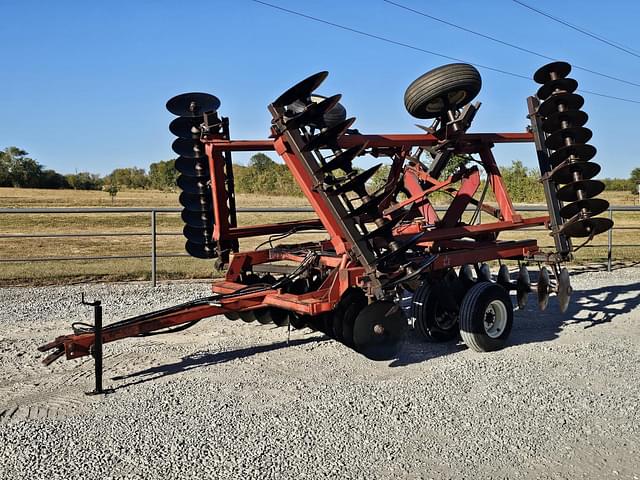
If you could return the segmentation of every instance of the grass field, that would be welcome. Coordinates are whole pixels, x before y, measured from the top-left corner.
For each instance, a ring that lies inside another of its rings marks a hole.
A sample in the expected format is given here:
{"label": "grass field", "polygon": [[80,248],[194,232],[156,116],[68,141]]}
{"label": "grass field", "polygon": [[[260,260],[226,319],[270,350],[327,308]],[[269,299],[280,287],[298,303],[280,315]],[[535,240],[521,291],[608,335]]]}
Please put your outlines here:
{"label": "grass field", "polygon": [[[92,234],[86,237],[48,238],[0,238],[0,259],[26,259],[38,257],[82,256],[150,255],[151,240],[149,235],[102,237],[98,233],[148,233],[150,229],[150,214],[92,214],[80,215],[0,214],[0,234],[66,234],[75,233]],[[106,280],[149,279],[151,259],[147,257],[138,259],[94,260],[0,263],[0,284],[41,284],[79,282],[90,280]],[[97,191],[49,190],[0,188],[0,208],[73,207],[179,207],[178,194],[158,191],[120,191],[113,202],[107,193]],[[216,273],[212,271],[211,262],[185,257],[158,258],[158,279],[209,278]],[[180,235],[165,235],[169,233],[180,233],[183,226],[178,214],[157,213],[157,250],[159,255],[184,253],[184,238]],[[238,207],[287,207],[308,205],[304,198],[255,195],[238,195],[237,201]],[[614,213],[615,227],[636,227],[634,229],[613,231],[614,244],[635,243],[640,230],[640,213]],[[313,213],[239,213],[240,225],[251,225],[308,218],[314,217]],[[606,260],[606,247],[581,249],[576,258],[582,262],[601,262]],[[506,232],[501,238],[537,238],[542,246],[553,243],[546,232]],[[635,261],[640,259],[639,249],[635,247],[614,247],[613,257],[617,261]],[[607,192],[602,196],[615,205],[632,205],[634,197],[623,192]],[[322,238],[324,234],[299,234],[290,237],[286,240],[292,243]],[[261,237],[241,241],[241,249],[253,249],[268,237]],[[601,235],[592,243],[596,245],[606,244],[606,235]]]}

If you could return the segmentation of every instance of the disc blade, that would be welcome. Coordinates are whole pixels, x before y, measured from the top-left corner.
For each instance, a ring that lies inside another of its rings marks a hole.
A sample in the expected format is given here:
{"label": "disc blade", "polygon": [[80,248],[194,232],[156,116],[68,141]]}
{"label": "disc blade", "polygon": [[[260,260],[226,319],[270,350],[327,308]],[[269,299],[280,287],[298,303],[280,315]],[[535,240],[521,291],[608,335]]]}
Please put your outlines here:
{"label": "disc blade", "polygon": [[312,92],[318,88],[328,75],[328,71],[322,71],[308,77],[291,87],[278,97],[272,104],[277,107],[284,107],[289,105],[298,100],[304,100],[309,98]]}
{"label": "disc blade", "polygon": [[570,110],[578,110],[584,105],[584,100],[582,96],[574,93],[565,93],[551,96],[540,105],[538,109],[539,114],[544,117],[549,117],[550,115],[559,111]]}
{"label": "disc blade", "polygon": [[545,146],[550,149],[556,150],[567,145],[566,141],[570,139],[572,144],[586,144],[592,137],[592,131],[585,127],[569,127],[557,131],[549,136],[545,141]]}
{"label": "disc blade", "polygon": [[336,146],[337,141],[355,121],[355,117],[351,117],[331,127],[312,137],[307,144],[303,147],[302,151],[309,151],[316,150],[333,146]]}
{"label": "disc blade", "polygon": [[210,177],[208,161],[207,159],[195,159],[183,157],[178,157],[175,162],[175,167],[177,171],[184,175],[197,178]]}
{"label": "disc blade", "polygon": [[346,172],[353,172],[352,161],[363,152],[366,147],[366,144],[351,147],[339,153],[332,158],[319,169],[320,172],[329,172],[337,169],[341,169]]}
{"label": "disc blade", "polygon": [[384,191],[382,194],[375,196],[370,197],[370,199],[362,203],[347,215],[348,218],[352,218],[360,216],[366,214],[375,214],[379,212],[379,207],[382,197],[384,197]]}
{"label": "disc blade", "polygon": [[516,282],[516,296],[518,305],[521,310],[527,305],[528,295],[531,291],[531,283],[530,276],[528,270],[525,265],[521,265]]}
{"label": "disc blade", "polygon": [[551,115],[543,121],[542,126],[543,131],[547,133],[553,133],[557,131],[570,126],[575,127],[580,127],[585,125],[588,120],[588,115],[581,110],[570,110],[562,112],[557,112]]}
{"label": "disc blade", "polygon": [[208,212],[212,211],[212,200],[210,196],[198,195],[185,192],[182,192],[179,197],[179,202],[188,210],[196,212]]}
{"label": "disc blade", "polygon": [[[557,191],[557,198],[564,202],[572,202],[581,199],[591,198],[596,196],[605,190],[605,185],[603,182],[596,180],[582,180],[566,184]],[[579,191],[581,196],[579,198]]]}
{"label": "disc blade", "polygon": [[193,211],[185,209],[181,211],[181,218],[185,224],[195,228],[208,228],[212,229],[214,224],[213,213],[204,211]]}
{"label": "disc blade", "polygon": [[355,319],[353,333],[354,349],[371,360],[388,360],[394,358],[397,354],[408,325],[407,321],[399,308],[393,301],[377,301],[364,307]]}
{"label": "disc blade", "polygon": [[558,149],[550,155],[550,160],[553,165],[557,165],[570,158],[583,161],[587,161],[593,158],[597,152],[596,148],[591,145],[585,144],[577,144],[575,145],[565,146]]}
{"label": "disc blade", "polygon": [[290,319],[290,313],[286,310],[278,308],[269,308],[270,311],[271,321],[278,327],[288,326]]}
{"label": "disc blade", "polygon": [[551,179],[557,184],[568,184],[579,179],[586,180],[593,178],[600,172],[601,168],[597,163],[586,161],[577,161],[567,160],[554,168],[550,174]]}
{"label": "disc blade", "polygon": [[569,63],[561,61],[555,61],[539,68],[534,74],[533,78],[536,83],[544,84],[553,80],[556,78],[565,78],[571,71],[571,66]]}
{"label": "disc blade", "polygon": [[497,279],[496,283],[503,287],[508,293],[512,287],[509,270],[507,266],[503,264],[500,267],[498,272]]}
{"label": "disc blade", "polygon": [[350,191],[353,191],[360,194],[366,193],[365,185],[382,165],[383,164],[378,164],[364,171],[330,190],[326,190],[328,195],[336,195],[343,194]]}
{"label": "disc blade", "polygon": [[459,277],[466,289],[470,288],[476,283],[476,279],[473,274],[473,270],[470,264],[464,264],[460,269],[459,273]]}
{"label": "disc blade", "polygon": [[314,124],[314,126],[324,123],[322,120],[325,114],[336,106],[341,98],[341,94],[338,94],[331,97],[325,98],[318,102],[313,102],[310,104],[298,114],[286,120],[285,125],[289,128],[298,128],[305,125]]}
{"label": "disc blade", "polygon": [[186,252],[190,255],[196,258],[205,259],[212,259],[217,257],[217,253],[215,248],[215,244],[202,245],[187,241],[185,245]]}
{"label": "disc blade", "polygon": [[490,267],[486,263],[482,263],[479,270],[478,280],[481,281],[489,282],[492,280]]}
{"label": "disc blade", "polygon": [[364,305],[353,304],[348,307],[343,317],[342,322],[341,341],[347,346],[354,348],[354,330],[355,320],[358,315],[362,309],[366,306],[366,301]]}
{"label": "disc blade", "polygon": [[578,82],[576,80],[569,78],[558,78],[558,79],[547,82],[542,85],[539,89],[537,93],[537,97],[542,100],[546,99],[550,96],[555,93],[572,93],[576,90],[578,86]]}
{"label": "disc blade", "polygon": [[583,238],[602,233],[607,231],[613,227],[613,221],[607,218],[596,217],[598,218],[590,218],[578,219],[572,222],[564,224],[559,231],[569,237]]}
{"label": "disc blade", "polygon": [[191,242],[195,244],[202,245],[209,245],[214,243],[213,236],[213,229],[208,227],[202,228],[193,227],[186,224],[183,228],[183,235]]}
{"label": "disc blade", "polygon": [[538,280],[537,287],[537,291],[538,305],[540,310],[544,311],[548,305],[548,301],[550,292],[550,282],[548,270],[544,265],[540,270]]}
{"label": "disc blade", "polygon": [[562,268],[559,275],[557,289],[557,295],[561,312],[564,313],[568,308],[570,302],[570,298],[573,291],[570,282],[570,276],[567,268]]}
{"label": "disc blade", "polygon": [[172,144],[172,148],[174,152],[183,157],[190,158],[205,158],[206,156],[204,146],[200,141],[178,138]]}
{"label": "disc blade", "polygon": [[211,188],[209,179],[205,177],[193,177],[182,175],[180,175],[177,180],[177,186],[185,192],[193,194],[203,195],[210,194]]}
{"label": "disc blade", "polygon": [[[332,330],[335,339],[350,346],[352,345],[353,335],[353,324],[356,316],[368,303],[367,298],[362,289],[355,287],[349,287],[341,297],[338,303],[332,313]],[[345,340],[345,323],[350,323],[351,327],[349,338]]]}
{"label": "disc blade", "polygon": [[170,123],[169,128],[170,132],[180,138],[194,140],[199,140],[201,135],[200,125],[203,123],[204,119],[201,115],[197,117],[179,117],[175,119]]}
{"label": "disc blade", "polygon": [[297,330],[302,329],[307,327],[307,321],[309,317],[308,315],[301,315],[290,311],[289,322],[291,327]]}
{"label": "disc blade", "polygon": [[584,210],[585,216],[595,216],[606,211],[609,207],[609,202],[603,199],[595,198],[585,199],[570,203],[561,208],[559,212],[562,217],[568,220]]}
{"label": "disc blade", "polygon": [[205,112],[216,111],[220,106],[220,100],[213,95],[200,92],[193,92],[178,95],[172,98],[167,102],[166,107],[174,115],[185,117],[201,117]]}
{"label": "disc blade", "polygon": [[254,310],[254,313],[257,320],[260,324],[264,325],[268,324],[273,323],[273,319],[271,315],[271,308],[261,308],[263,309]]}
{"label": "disc blade", "polygon": [[[342,104],[337,103],[322,115],[315,118],[309,121],[308,126],[320,129],[330,127],[346,119],[347,114],[346,110]],[[328,97],[315,94],[312,94],[309,99],[299,100],[291,104],[286,107],[286,115],[291,117],[304,111],[307,107],[313,103],[319,103]]]}

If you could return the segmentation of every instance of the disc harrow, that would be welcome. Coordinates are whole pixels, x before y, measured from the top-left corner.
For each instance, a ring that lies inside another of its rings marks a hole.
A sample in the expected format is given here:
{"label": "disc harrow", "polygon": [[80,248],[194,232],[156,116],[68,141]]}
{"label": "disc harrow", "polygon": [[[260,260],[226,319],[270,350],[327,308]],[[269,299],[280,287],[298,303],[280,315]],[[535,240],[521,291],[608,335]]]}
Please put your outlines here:
{"label": "disc harrow", "polygon": [[554,62],[540,68],[534,75],[534,80],[542,85],[537,92],[538,99],[542,101],[538,108],[545,137],[544,144],[548,150],[553,151],[550,155],[553,168],[549,175],[551,179],[557,186],[556,195],[559,201],[568,203],[558,211],[564,221],[557,232],[568,237],[590,237],[608,230],[613,226],[613,222],[608,218],[595,217],[608,209],[609,205],[607,201],[595,198],[606,188],[603,182],[592,179],[600,172],[600,166],[591,160],[596,155],[596,149],[587,143],[592,137],[592,131],[584,126],[588,119],[587,114],[580,110],[585,100],[575,92],[578,86],[577,81],[568,77],[572,67],[567,62]]}
{"label": "disc harrow", "polygon": [[[212,284],[213,295],[178,306],[105,326],[99,337],[104,343],[133,335],[157,333],[167,328],[185,328],[204,318],[221,314],[233,321],[319,331],[373,360],[398,358],[403,339],[411,328],[428,341],[460,340],[475,351],[493,351],[505,345],[514,320],[511,293],[518,308],[524,308],[531,293],[536,296],[539,309],[546,309],[555,293],[561,313],[568,309],[572,291],[566,263],[573,259],[573,237],[585,237],[587,241],[612,227],[611,220],[597,216],[609,209],[606,201],[598,197],[605,185],[594,179],[601,169],[593,160],[597,149],[588,143],[592,138],[577,81],[568,77],[572,67],[563,61],[540,67],[533,79],[542,86],[527,101],[531,126],[527,131],[512,133],[467,133],[481,105],[471,101],[479,94],[482,84],[479,72],[469,64],[448,64],[425,73],[407,88],[404,104],[411,115],[434,122],[416,134],[363,134],[354,128],[357,119],[348,116],[340,93],[326,96],[318,93],[329,72],[321,71],[293,85],[267,106],[272,118],[268,140],[231,140],[228,119],[217,114],[221,101],[208,93],[185,93],[167,101],[167,109],[176,116],[169,125],[175,150],[187,252],[194,257],[214,261],[218,269],[226,268],[226,276]],[[274,150],[285,163],[315,213],[314,218],[261,225],[237,226],[231,153]],[[534,143],[549,214],[525,218],[514,208],[492,152],[495,145],[519,142]],[[62,355],[73,358],[91,354],[97,331],[86,328],[42,346],[41,351],[53,351],[44,361],[49,363]],[[282,239],[301,230],[321,230],[326,238],[299,244],[264,242],[254,251],[239,251],[239,240],[270,235]],[[554,251],[543,251],[534,240],[506,240],[499,237],[504,232],[534,227],[547,227],[556,242]],[[374,189],[371,182],[385,160],[391,165],[386,179]],[[435,208],[432,195],[438,193],[451,199],[443,214]],[[454,169],[446,169],[455,154],[466,161]],[[501,264],[495,276],[488,265],[494,260]],[[533,282],[527,265],[539,265]],[[508,261],[517,262],[517,269],[509,270]],[[489,188],[495,201],[486,201]]]}

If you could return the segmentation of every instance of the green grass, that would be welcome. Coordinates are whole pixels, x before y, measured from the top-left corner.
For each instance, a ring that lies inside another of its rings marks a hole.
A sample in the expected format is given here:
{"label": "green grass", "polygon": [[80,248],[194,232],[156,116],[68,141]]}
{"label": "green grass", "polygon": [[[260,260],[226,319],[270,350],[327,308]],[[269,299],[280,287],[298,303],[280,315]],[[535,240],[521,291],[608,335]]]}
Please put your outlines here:
{"label": "green grass", "polygon": [[[147,280],[150,276],[151,258],[137,259],[49,262],[0,263],[0,285],[65,283],[95,280]],[[150,232],[150,214],[54,214],[50,215],[30,214],[0,214],[0,234],[123,233]],[[151,255],[151,240],[149,236],[106,237],[92,236],[76,238],[38,238],[0,239],[0,259],[69,256]],[[66,190],[41,190],[0,188],[0,208],[57,207],[179,207],[178,194],[153,191],[126,191],[118,193],[113,204],[107,193]],[[195,278],[209,278],[213,275],[212,262],[185,257],[158,258],[158,276],[159,280]],[[257,195],[237,195],[237,207],[299,207],[308,205],[304,198]],[[633,227],[635,230],[614,230],[613,235],[614,244],[637,243],[640,235],[640,213],[632,212],[614,213],[615,226]],[[239,213],[239,225],[250,225],[313,218],[314,213]],[[157,250],[160,254],[184,254],[184,238],[180,235],[158,235]],[[180,233],[183,225],[178,214],[157,213],[157,229],[159,233]],[[502,233],[500,239],[536,238],[541,246],[550,246],[553,242],[547,232],[520,231]],[[579,250],[577,260],[585,263],[606,261],[607,249],[601,246]],[[613,258],[617,261],[638,261],[640,249],[633,247],[614,247]],[[622,192],[605,192],[613,204],[629,204],[634,198]],[[324,234],[299,234],[287,238],[288,243],[302,242],[324,238]],[[241,241],[241,250],[251,250],[269,237],[257,237]],[[606,234],[596,238],[593,245],[606,244]],[[525,216],[536,216],[544,214],[524,212]]]}

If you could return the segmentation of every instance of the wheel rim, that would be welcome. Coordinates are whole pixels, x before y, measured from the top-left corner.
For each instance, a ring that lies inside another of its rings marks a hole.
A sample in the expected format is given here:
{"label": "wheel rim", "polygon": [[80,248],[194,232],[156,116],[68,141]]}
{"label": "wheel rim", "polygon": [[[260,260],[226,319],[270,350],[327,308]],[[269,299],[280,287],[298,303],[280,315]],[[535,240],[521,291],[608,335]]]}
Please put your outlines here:
{"label": "wheel rim", "polygon": [[507,309],[503,302],[499,300],[493,300],[487,307],[484,314],[484,328],[487,335],[491,338],[498,338],[504,331],[506,327],[508,319],[508,314]]}
{"label": "wheel rim", "polygon": [[458,320],[457,315],[453,312],[449,312],[445,310],[439,304],[436,310],[435,323],[436,327],[443,331],[447,331],[453,328],[456,324]]}
{"label": "wheel rim", "polygon": [[444,111],[447,105],[456,106],[462,103],[467,96],[467,92],[463,90],[458,90],[446,94],[446,99],[443,97],[437,98],[428,103],[426,107],[426,111],[433,113],[439,113]]}

